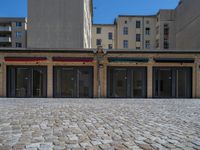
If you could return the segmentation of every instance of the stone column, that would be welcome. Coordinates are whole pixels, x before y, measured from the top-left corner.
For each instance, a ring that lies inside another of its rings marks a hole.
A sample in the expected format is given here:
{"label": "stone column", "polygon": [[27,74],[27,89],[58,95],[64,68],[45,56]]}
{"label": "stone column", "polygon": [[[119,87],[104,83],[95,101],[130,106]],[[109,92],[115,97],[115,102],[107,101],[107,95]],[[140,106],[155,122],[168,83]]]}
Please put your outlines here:
{"label": "stone column", "polygon": [[53,65],[52,64],[48,64],[47,73],[47,96],[48,98],[52,98],[53,96]]}
{"label": "stone column", "polygon": [[153,96],[153,69],[152,65],[148,65],[147,70],[147,98],[152,98]]}

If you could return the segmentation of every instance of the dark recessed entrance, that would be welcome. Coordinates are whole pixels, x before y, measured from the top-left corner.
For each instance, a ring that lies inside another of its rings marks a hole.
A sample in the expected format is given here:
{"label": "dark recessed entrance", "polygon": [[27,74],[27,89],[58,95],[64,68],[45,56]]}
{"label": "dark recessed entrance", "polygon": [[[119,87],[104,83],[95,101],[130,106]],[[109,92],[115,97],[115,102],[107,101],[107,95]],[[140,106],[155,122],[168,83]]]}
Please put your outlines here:
{"label": "dark recessed entrance", "polygon": [[92,67],[54,67],[54,97],[58,97],[77,98],[89,98],[93,97],[93,71]]}
{"label": "dark recessed entrance", "polygon": [[192,96],[192,68],[164,68],[156,67],[155,66],[153,75],[154,79],[154,97],[163,98],[191,98]]}
{"label": "dark recessed entrance", "polygon": [[146,68],[144,67],[140,68],[134,67],[136,68],[126,67],[109,67],[108,70],[108,97],[115,98],[142,98],[146,97],[147,85],[146,87],[147,75]]}
{"label": "dark recessed entrance", "polygon": [[12,66],[8,66],[7,69],[7,80],[8,78],[7,87],[7,96],[10,97],[46,97],[47,95],[47,71],[46,67],[30,67],[24,66],[26,67],[18,66],[20,67]]}

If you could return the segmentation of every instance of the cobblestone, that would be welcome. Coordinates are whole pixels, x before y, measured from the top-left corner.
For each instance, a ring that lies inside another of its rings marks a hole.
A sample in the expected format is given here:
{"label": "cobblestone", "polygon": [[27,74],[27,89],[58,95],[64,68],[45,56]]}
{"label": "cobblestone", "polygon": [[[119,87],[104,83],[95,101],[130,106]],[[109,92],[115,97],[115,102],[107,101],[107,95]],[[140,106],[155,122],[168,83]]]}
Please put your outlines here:
{"label": "cobblestone", "polygon": [[200,100],[196,99],[0,99],[0,150],[51,150],[55,149],[58,150],[62,149],[71,150],[149,150],[165,150],[169,149],[176,150],[200,150]]}

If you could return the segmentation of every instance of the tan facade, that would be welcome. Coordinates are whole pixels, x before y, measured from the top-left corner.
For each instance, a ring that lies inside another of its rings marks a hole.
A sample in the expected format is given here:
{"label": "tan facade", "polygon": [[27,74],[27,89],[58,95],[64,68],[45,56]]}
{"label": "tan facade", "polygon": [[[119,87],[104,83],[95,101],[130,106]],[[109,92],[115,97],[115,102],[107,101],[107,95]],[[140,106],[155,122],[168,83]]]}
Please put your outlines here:
{"label": "tan facade", "polygon": [[[120,49],[155,49],[155,28],[156,20],[155,16],[119,16],[117,20],[117,48]],[[125,40],[128,41],[128,47],[124,46],[124,42]],[[124,32],[125,28],[127,28],[127,34],[125,33]],[[137,36],[141,37],[140,38],[140,40],[136,40]],[[137,28],[137,23],[139,24]]]}
{"label": "tan facade", "polygon": [[[53,68],[56,66],[68,67],[67,66],[89,67],[93,67],[93,97],[108,97],[108,67],[142,67],[146,68],[147,72],[147,82],[146,87],[147,89],[146,94],[148,98],[153,97],[153,68],[158,67],[184,68],[187,67],[191,68],[192,72],[191,82],[192,98],[200,98],[200,72],[199,68],[200,64],[200,55],[199,51],[190,51],[192,50],[184,51],[170,51],[160,50],[137,52],[139,51],[120,50],[110,50],[105,53],[100,48],[97,52],[95,49],[88,50],[86,49],[74,50],[56,50],[28,49],[24,50],[24,49],[19,50],[11,49],[9,53],[3,48],[0,52],[0,88],[0,97],[7,97],[7,84],[8,80],[7,69],[8,66],[43,66],[47,68],[47,97],[53,97],[53,92],[54,86],[53,79],[54,77],[53,72]],[[75,60],[79,58],[91,58],[94,60],[90,62],[78,62],[74,61],[66,62],[56,62],[52,61],[52,57],[57,57],[74,58]],[[43,57],[48,58],[44,61],[23,61],[23,58],[31,58]],[[132,59],[137,58],[141,59],[145,58],[149,61],[141,62],[143,61],[126,61]],[[111,58],[119,59],[126,60],[124,61],[110,61]],[[168,61],[162,62],[156,62],[155,59],[163,59]],[[6,60],[7,57],[14,58],[18,58],[14,60]],[[188,59],[193,61],[188,63]]]}
{"label": "tan facade", "polygon": [[59,0],[59,2],[54,0],[28,0],[28,19],[27,42],[27,46],[30,48],[91,48],[91,34],[92,12],[92,0]]}
{"label": "tan facade", "polygon": [[[93,48],[97,48],[99,46],[103,46],[106,49],[112,49],[116,48],[116,37],[117,39],[116,32],[116,26],[111,24],[112,25],[106,24],[94,24],[92,28],[92,46]],[[101,44],[99,45],[98,44],[98,40],[99,40]]]}
{"label": "tan facade", "polygon": [[19,47],[25,48],[26,46],[26,29],[27,23],[25,18],[0,18],[0,47],[10,47],[14,48]]}

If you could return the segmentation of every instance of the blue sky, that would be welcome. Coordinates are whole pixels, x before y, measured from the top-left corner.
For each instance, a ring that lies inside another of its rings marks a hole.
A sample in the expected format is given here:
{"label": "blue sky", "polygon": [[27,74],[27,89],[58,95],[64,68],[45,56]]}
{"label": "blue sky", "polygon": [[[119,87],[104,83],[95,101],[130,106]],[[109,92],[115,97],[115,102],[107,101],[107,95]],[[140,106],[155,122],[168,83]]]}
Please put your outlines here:
{"label": "blue sky", "polygon": [[[113,23],[114,19],[120,14],[123,15],[149,15],[157,13],[159,9],[174,9],[177,5],[179,1],[180,0],[93,0],[94,2],[94,23]],[[27,0],[0,0],[1,9],[0,10],[0,17],[26,17],[27,15]]]}

